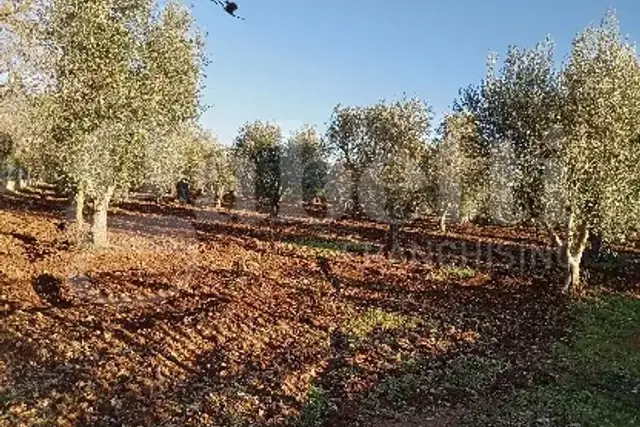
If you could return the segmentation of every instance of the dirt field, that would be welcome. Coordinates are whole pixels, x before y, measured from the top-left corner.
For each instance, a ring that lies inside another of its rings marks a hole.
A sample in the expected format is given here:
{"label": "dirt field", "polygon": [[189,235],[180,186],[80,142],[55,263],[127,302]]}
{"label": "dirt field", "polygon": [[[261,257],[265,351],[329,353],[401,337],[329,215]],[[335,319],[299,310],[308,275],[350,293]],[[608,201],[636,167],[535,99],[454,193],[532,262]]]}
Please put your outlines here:
{"label": "dirt field", "polygon": [[[393,258],[378,253],[386,228],[376,223],[310,219],[272,221],[258,214],[147,202],[124,202],[110,211],[110,249],[95,252],[72,246],[59,224],[68,214],[68,203],[46,189],[0,194],[0,426],[197,426],[230,425],[427,426],[488,425],[478,419],[522,391],[555,385],[563,379],[555,346],[570,341],[577,326],[575,305],[551,291],[556,279],[552,254],[545,250],[544,237],[530,230],[467,226],[441,236],[430,222],[410,225],[403,232],[404,251]],[[588,283],[603,285],[628,299],[638,294],[640,270],[635,254],[629,249],[624,268],[602,266],[588,273]],[[636,419],[633,385],[640,385],[640,364],[632,366],[626,398],[630,398],[629,421]],[[499,425],[555,425],[536,412]],[[639,353],[629,337],[629,352]]]}

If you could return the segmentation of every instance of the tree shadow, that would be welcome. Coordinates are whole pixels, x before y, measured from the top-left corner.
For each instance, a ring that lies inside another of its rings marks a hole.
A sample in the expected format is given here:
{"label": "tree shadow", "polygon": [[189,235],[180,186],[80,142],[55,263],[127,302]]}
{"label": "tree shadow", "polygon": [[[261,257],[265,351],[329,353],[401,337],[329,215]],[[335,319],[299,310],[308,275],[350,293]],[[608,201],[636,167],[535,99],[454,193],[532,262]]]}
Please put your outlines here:
{"label": "tree shadow", "polygon": [[191,224],[192,220],[190,216],[173,216],[169,215],[163,216],[142,216],[138,214],[131,214],[119,212],[114,212],[109,217],[109,225],[111,229],[149,237],[161,237],[172,236],[176,237],[183,236],[187,236],[191,233],[195,233]]}
{"label": "tree shadow", "polygon": [[[377,259],[373,267],[354,265],[342,260],[333,270],[343,288],[338,296],[332,296],[329,285],[321,292],[299,287],[296,280],[286,283],[270,283],[265,277],[226,270],[204,269],[196,271],[190,283],[202,283],[197,288],[148,304],[75,306],[63,311],[53,307],[40,313],[47,326],[20,338],[18,329],[0,342],[3,363],[12,368],[7,372],[9,388],[19,390],[15,400],[29,404],[47,397],[54,402],[47,413],[64,417],[73,396],[75,408],[91,407],[77,414],[75,425],[160,425],[168,420],[183,425],[229,424],[240,421],[263,425],[291,425],[297,422],[307,388],[312,384],[321,385],[336,406],[327,425],[354,425],[369,394],[389,376],[401,376],[410,371],[405,362],[393,362],[382,348],[396,348],[404,338],[415,351],[413,362],[437,367],[468,353],[504,352],[542,346],[541,342],[559,323],[554,310],[560,306],[535,287],[508,287],[509,276],[482,287],[438,284],[405,264],[406,276],[388,269],[388,261]],[[418,329],[395,334],[376,330],[369,345],[354,344],[340,328],[346,305],[360,312],[377,309],[423,319]],[[125,286],[156,291],[166,290],[170,285],[165,278],[141,271],[113,271],[97,274],[91,279],[124,290]],[[419,346],[420,339],[430,339],[434,322],[439,334],[454,325],[457,331],[474,331],[481,337],[469,344],[453,332],[446,337],[453,343],[444,353]],[[321,271],[305,267],[307,280],[324,281]],[[16,351],[25,342],[39,342],[31,354]],[[39,395],[25,389],[36,382]],[[48,334],[57,336],[55,343],[45,339]],[[371,361],[357,362],[362,353]],[[81,396],[65,390],[84,390]],[[85,349],[74,355],[79,342]],[[454,401],[455,390],[445,396]]]}
{"label": "tree shadow", "polygon": [[121,201],[114,204],[114,207],[133,213],[167,216],[186,218],[191,218],[194,216],[193,207],[174,203],[167,203],[147,202],[140,200],[131,200],[127,201]]}
{"label": "tree shadow", "polygon": [[68,250],[71,245],[68,240],[58,241],[42,241],[33,236],[16,232],[0,232],[0,235],[3,235],[11,237],[21,242],[27,260],[32,263],[39,261],[60,251]]}
{"label": "tree shadow", "polygon": [[[360,280],[338,277],[343,289],[341,297],[357,307],[359,312],[365,313],[378,310],[420,320],[423,324],[405,331],[390,331],[376,327],[364,343],[347,336],[332,340],[332,357],[327,368],[315,383],[325,391],[335,407],[327,416],[325,426],[368,425],[378,421],[381,415],[371,413],[370,400],[374,399],[381,414],[402,413],[404,404],[432,417],[445,408],[481,402],[482,392],[495,398],[518,387],[528,387],[549,380],[543,360],[550,354],[552,343],[565,336],[570,317],[567,298],[547,290],[545,286],[531,286],[525,280],[511,284],[510,277],[498,277],[481,286],[454,284],[439,286],[426,282],[414,289],[407,289],[402,283],[382,278],[368,278]],[[452,384],[447,373],[448,366],[470,359],[502,364],[506,367],[470,395],[466,385]],[[448,342],[446,349],[425,351],[420,345],[420,340],[437,338]],[[390,355],[408,345],[410,355],[402,363],[390,363]],[[353,362],[367,353],[364,369]],[[383,344],[377,349],[371,350],[372,340]],[[406,390],[407,382],[416,390]],[[389,381],[395,385],[389,390]],[[464,339],[467,334],[474,339]],[[444,373],[430,375],[440,370]]]}
{"label": "tree shadow", "polygon": [[[553,280],[541,263],[519,269],[522,244],[485,242],[470,237],[427,235],[408,230],[401,239],[408,259],[343,256],[331,261],[341,291],[335,294],[320,269],[312,266],[313,255],[300,254],[289,264],[277,264],[281,274],[275,279],[251,272],[199,267],[189,274],[190,291],[179,291],[168,276],[137,270],[109,270],[90,277],[95,285],[120,293],[149,293],[149,299],[123,304],[76,304],[64,310],[57,306],[17,311],[3,318],[3,333],[0,337],[0,359],[8,368],[2,381],[18,394],[10,399],[35,408],[45,417],[67,417],[74,407],[77,417],[67,423],[78,425],[160,425],[169,421],[179,425],[230,425],[241,421],[261,425],[295,425],[309,385],[320,385],[333,405],[325,425],[354,425],[370,414],[366,403],[373,398],[391,413],[398,403],[385,389],[388,379],[433,379],[433,390],[414,387],[414,392],[401,392],[403,400],[432,409],[479,399],[462,385],[440,383],[451,365],[470,358],[501,362],[508,366],[487,380],[480,393],[495,395],[544,380],[541,362],[548,353],[550,344],[564,333],[568,312],[565,299],[552,292]],[[316,224],[263,221],[253,223],[221,222],[185,215],[175,220],[194,229],[201,241],[217,241],[231,236],[248,250],[274,254],[270,242],[299,243],[310,235],[331,236],[342,233],[364,242],[384,235],[383,225],[359,223],[350,230],[348,221]],[[342,329],[347,320],[375,310],[417,320],[417,326],[387,330],[378,325],[360,342]],[[439,267],[452,263],[472,266],[489,277],[485,280],[438,277]],[[28,314],[33,326],[20,330],[16,318]],[[157,217],[157,231],[172,226],[163,214]],[[34,404],[49,399],[48,410]],[[23,244],[38,244],[23,234]],[[153,297],[164,291],[176,291],[168,296]],[[532,245],[528,250],[546,250]]]}
{"label": "tree shadow", "polygon": [[[134,420],[135,424],[156,425],[156,421],[148,411],[150,398],[163,399],[155,394],[162,390],[173,390],[176,379],[165,376],[161,384],[145,380],[160,365],[166,373],[201,376],[198,365],[193,363],[192,348],[185,349],[184,345],[195,339],[206,344],[210,339],[191,326],[197,318],[213,322],[232,300],[213,292],[188,292],[184,291],[156,303],[120,304],[71,304],[63,310],[58,306],[19,309],[5,317],[0,338],[0,359],[7,369],[3,374],[3,380],[10,394],[7,398],[14,407],[22,402],[30,406],[37,402],[50,401],[49,405],[33,409],[46,420],[62,420],[75,425],[122,425]],[[29,329],[19,328],[16,320],[24,315],[34,316],[38,327]],[[105,368],[112,363],[116,363],[117,369],[131,373],[124,376]],[[48,285],[44,291],[59,290],[58,282]],[[124,412],[117,402],[127,406]],[[72,412],[75,418],[68,418]]]}
{"label": "tree shadow", "polygon": [[23,213],[28,212],[36,213],[46,217],[51,217],[62,218],[64,212],[70,207],[70,203],[67,198],[56,197],[55,193],[47,186],[28,188],[10,192],[0,192],[0,210],[10,211]]}
{"label": "tree shadow", "polygon": [[[432,264],[437,266],[448,265],[469,266],[489,271],[508,271],[521,274],[532,274],[537,278],[542,278],[556,272],[560,264],[559,254],[551,248],[534,244],[529,241],[527,245],[505,241],[485,240],[471,236],[431,234],[424,234],[415,230],[406,230],[400,233],[400,249],[397,254],[393,255],[402,259]],[[227,237],[233,237],[246,248],[256,250],[253,240],[269,243],[285,243],[336,250],[340,252],[362,254],[376,254],[381,253],[380,239],[384,237],[386,232],[380,224],[358,224],[349,229],[349,223],[333,221],[329,223],[315,224],[265,221],[255,224],[244,222],[209,220],[199,218],[191,223],[198,239],[203,242],[214,242],[223,240]],[[335,236],[350,236],[350,241]]]}

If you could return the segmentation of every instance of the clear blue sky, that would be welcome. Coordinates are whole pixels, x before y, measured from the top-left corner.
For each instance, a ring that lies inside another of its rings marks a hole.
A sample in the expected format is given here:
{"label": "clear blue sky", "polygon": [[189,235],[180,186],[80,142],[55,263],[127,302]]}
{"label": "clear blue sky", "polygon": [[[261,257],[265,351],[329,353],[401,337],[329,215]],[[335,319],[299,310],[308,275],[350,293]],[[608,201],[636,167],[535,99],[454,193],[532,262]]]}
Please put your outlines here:
{"label": "clear blue sky", "polygon": [[478,83],[484,74],[488,51],[504,53],[508,45],[532,46],[550,33],[556,40],[558,62],[568,53],[572,38],[590,23],[598,23],[610,7],[616,9],[623,32],[640,43],[640,0],[407,0],[403,1],[353,0],[237,0],[243,21],[232,18],[211,0],[191,0],[197,21],[207,32],[207,50],[212,61],[207,70],[204,102],[210,105],[201,122],[217,134],[221,142],[229,144],[243,123],[256,119],[275,120],[286,132],[304,123],[316,124],[322,131],[336,103],[365,105],[383,98],[398,98],[405,92],[428,101],[438,118],[449,109],[460,87]]}

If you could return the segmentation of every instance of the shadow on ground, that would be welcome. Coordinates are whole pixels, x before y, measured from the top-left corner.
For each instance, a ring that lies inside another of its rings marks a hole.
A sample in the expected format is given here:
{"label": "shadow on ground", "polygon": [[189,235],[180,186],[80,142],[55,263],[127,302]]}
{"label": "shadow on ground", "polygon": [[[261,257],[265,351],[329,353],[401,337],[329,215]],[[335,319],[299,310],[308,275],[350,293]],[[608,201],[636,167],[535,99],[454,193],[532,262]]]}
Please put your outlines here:
{"label": "shadow on ground", "polygon": [[[383,425],[382,420],[432,419],[432,425],[454,425],[468,410],[509,393],[548,382],[546,364],[553,344],[564,337],[571,322],[566,300],[553,292],[554,272],[543,263],[527,263],[519,269],[523,248],[549,260],[543,248],[509,241],[488,243],[475,236],[425,234],[409,228],[402,237],[405,252],[393,259],[365,251],[335,250],[325,255],[329,268],[322,269],[311,241],[332,242],[337,249],[346,242],[371,245],[384,238],[384,226],[373,223],[339,221],[317,222],[240,221],[241,213],[222,214],[202,212],[184,207],[142,207],[138,204],[122,204],[111,220],[124,230],[126,221],[152,221],[139,232],[160,236],[168,229],[193,232],[194,244],[210,244],[211,254],[194,259],[187,272],[182,264],[160,270],[153,264],[122,268],[135,263],[135,253],[87,274],[89,285],[98,290],[94,301],[69,293],[61,305],[50,285],[67,286],[62,278],[37,281],[47,272],[38,270],[29,285],[40,296],[41,305],[17,305],[4,313],[0,330],[0,361],[5,370],[0,375],[0,423],[34,425],[38,422],[85,426],[149,425],[199,426],[204,425]],[[27,257],[40,243],[25,227],[10,231]],[[0,209],[21,211],[33,197],[28,195],[0,196]],[[240,260],[257,254],[261,257],[256,266]],[[623,276],[629,271],[614,269],[605,274]],[[443,251],[434,260],[432,246]],[[181,278],[164,271],[181,271]],[[30,221],[48,221],[35,215]]]}

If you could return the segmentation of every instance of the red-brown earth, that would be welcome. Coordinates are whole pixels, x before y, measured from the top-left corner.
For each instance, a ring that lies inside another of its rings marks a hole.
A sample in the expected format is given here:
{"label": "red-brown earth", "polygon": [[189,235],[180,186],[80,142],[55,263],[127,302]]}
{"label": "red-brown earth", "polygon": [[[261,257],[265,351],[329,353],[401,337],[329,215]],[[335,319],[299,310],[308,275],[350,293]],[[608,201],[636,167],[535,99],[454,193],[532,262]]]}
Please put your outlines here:
{"label": "red-brown earth", "polygon": [[[565,299],[553,291],[558,275],[542,234],[529,229],[463,226],[441,235],[430,221],[412,224],[402,231],[403,250],[394,257],[384,257],[378,250],[386,229],[375,222],[309,219],[271,220],[261,214],[164,203],[132,201],[114,206],[110,213],[110,248],[96,251],[70,244],[68,230],[58,225],[69,215],[68,202],[44,188],[0,195],[0,425],[121,426],[298,425],[457,426],[477,405],[488,404],[513,390],[550,380],[545,368],[552,344],[564,338],[571,323]],[[638,291],[636,263],[607,281],[611,286]]]}

